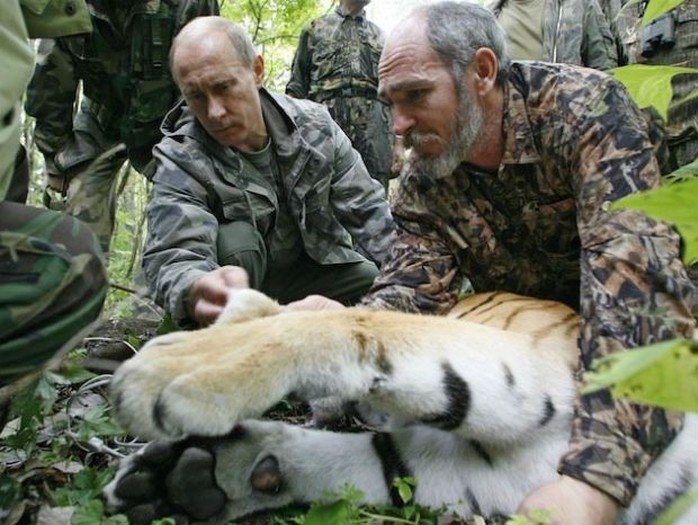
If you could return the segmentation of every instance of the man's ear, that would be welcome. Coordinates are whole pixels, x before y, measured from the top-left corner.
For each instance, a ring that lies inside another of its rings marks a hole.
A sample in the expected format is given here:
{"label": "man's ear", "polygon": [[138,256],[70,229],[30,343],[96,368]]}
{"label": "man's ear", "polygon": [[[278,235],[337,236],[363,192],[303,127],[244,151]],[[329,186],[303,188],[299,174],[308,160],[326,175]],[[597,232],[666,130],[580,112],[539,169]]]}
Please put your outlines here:
{"label": "man's ear", "polygon": [[488,48],[482,47],[475,51],[472,65],[474,72],[474,84],[475,92],[480,95],[485,95],[495,88],[499,65],[498,60],[494,52]]}
{"label": "man's ear", "polygon": [[257,55],[254,60],[253,67],[255,75],[255,81],[258,88],[262,87],[264,80],[264,60],[262,55]]}

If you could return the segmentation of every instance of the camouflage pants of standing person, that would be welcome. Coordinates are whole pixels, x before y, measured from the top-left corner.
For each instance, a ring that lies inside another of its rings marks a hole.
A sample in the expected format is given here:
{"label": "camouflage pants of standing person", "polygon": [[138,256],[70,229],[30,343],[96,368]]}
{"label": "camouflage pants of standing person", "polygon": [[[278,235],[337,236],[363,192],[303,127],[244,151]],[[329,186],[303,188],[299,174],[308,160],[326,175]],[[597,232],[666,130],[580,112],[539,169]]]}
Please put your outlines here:
{"label": "camouflage pants of standing person", "polygon": [[71,349],[77,335],[83,334],[99,316],[107,292],[107,277],[101,251],[96,238],[88,228],[75,219],[59,213],[5,201],[0,203],[0,387],[5,385],[42,366],[55,356]]}
{"label": "camouflage pants of standing person", "polygon": [[339,125],[349,138],[353,146],[361,156],[371,177],[380,182],[387,191],[393,159],[392,147],[393,143],[390,114],[387,105],[377,100],[361,97],[350,97],[346,98],[334,98],[323,100],[333,118]]}
{"label": "camouflage pants of standing person", "polygon": [[108,252],[115,224],[117,189],[119,178],[119,174],[127,159],[125,148],[118,146],[109,150],[92,161],[87,161],[59,173],[49,173],[49,175],[63,180],[63,186],[62,191],[54,192],[47,187],[45,203],[48,208],[62,211],[80,220],[89,226],[98,238],[104,254]]}

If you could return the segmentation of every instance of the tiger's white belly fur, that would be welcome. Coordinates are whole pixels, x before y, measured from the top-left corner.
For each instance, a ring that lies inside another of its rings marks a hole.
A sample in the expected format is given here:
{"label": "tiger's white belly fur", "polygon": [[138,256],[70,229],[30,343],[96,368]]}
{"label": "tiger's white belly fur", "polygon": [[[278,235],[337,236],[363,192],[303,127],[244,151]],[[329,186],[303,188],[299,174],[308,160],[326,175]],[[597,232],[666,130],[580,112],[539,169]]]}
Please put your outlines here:
{"label": "tiger's white belly fur", "polygon": [[[530,490],[555,478],[558,460],[567,447],[573,411],[578,322],[573,312],[562,305],[505,294],[476,295],[459,304],[449,318],[358,310],[285,313],[277,316],[278,306],[256,291],[236,291],[223,320],[208,329],[157,337],[118,370],[113,382],[115,408],[122,424],[141,437],[226,436],[207,442],[216,456],[215,478],[228,499],[224,510],[204,522],[217,523],[294,503],[315,501],[350,484],[363,492],[365,503],[397,503],[392,481],[397,476],[416,476],[415,503],[448,508],[462,516],[511,514]],[[679,494],[698,485],[698,416],[688,415],[683,431],[647,474],[634,501],[619,523],[638,525],[647,523]],[[333,396],[346,400],[357,400],[390,418],[386,432],[346,434],[297,427],[281,422],[253,420],[285,396],[292,393],[309,400]],[[126,461],[106,492],[112,508],[123,505],[114,492],[120,480],[134,470],[133,461]],[[278,475],[278,484],[262,485],[255,482],[260,469]],[[677,524],[698,524],[698,506],[694,506]]]}

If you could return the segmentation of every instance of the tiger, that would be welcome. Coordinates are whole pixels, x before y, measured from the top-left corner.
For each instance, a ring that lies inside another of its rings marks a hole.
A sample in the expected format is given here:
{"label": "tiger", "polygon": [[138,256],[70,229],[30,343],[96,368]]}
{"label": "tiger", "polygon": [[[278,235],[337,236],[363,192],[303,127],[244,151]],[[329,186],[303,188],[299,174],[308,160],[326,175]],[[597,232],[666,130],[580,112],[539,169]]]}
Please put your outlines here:
{"label": "tiger", "polygon": [[[532,489],[557,479],[557,464],[569,443],[577,386],[579,316],[564,304],[501,292],[474,294],[460,300],[446,317],[354,308],[319,311],[285,311],[277,302],[255,290],[234,290],[219,320],[207,328],[158,336],[117,369],[110,386],[115,418],[133,434],[155,442],[123,460],[104,493],[109,510],[153,517],[170,511],[197,523],[222,524],[293,505],[323,501],[350,486],[358,490],[365,505],[404,505],[394,481],[397,477],[417,480],[409,503],[441,509],[460,517],[511,515]],[[620,514],[619,525],[647,524],[682,494],[698,486],[698,415],[688,414],[682,431],[648,470],[631,505]],[[382,426],[357,432],[335,432],[262,417],[281,400],[291,397],[308,401],[331,398],[360,403],[367,416],[374,414]],[[693,505],[675,525],[698,524],[698,505]]]}

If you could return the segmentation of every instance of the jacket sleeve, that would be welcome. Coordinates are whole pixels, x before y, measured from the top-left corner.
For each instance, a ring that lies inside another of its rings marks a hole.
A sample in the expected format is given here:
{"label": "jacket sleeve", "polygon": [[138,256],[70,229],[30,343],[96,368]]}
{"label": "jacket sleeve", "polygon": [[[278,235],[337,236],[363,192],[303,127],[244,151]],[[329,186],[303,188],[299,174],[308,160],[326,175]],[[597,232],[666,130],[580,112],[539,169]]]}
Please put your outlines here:
{"label": "jacket sleeve", "polygon": [[363,306],[378,309],[396,309],[401,311],[442,315],[448,312],[455,304],[463,284],[467,279],[460,270],[452,248],[444,239],[443,232],[435,226],[436,222],[431,215],[420,185],[414,173],[408,172],[403,177],[392,198],[392,207],[397,233],[388,259],[383,266],[371,289],[361,302]]}
{"label": "jacket sleeve", "polygon": [[193,281],[207,273],[218,268],[216,247],[218,231],[218,221],[214,215],[205,189],[192,174],[194,169],[203,173],[213,169],[211,162],[204,156],[192,151],[191,145],[186,147],[171,140],[166,139],[154,148],[154,157],[157,162],[152,196],[147,208],[148,233],[143,256],[143,267],[146,279],[157,303],[170,313],[178,326],[187,326],[191,324],[185,302],[186,294]]}
{"label": "jacket sleeve", "polygon": [[329,120],[335,145],[335,164],[334,174],[331,184],[331,203],[333,211],[341,224],[350,234],[355,242],[370,259],[380,266],[387,258],[395,239],[395,226],[383,186],[369,175],[361,157],[353,148],[349,139],[334,121]]}
{"label": "jacket sleeve", "polygon": [[64,49],[63,39],[41,39],[38,51],[39,55],[35,69],[27,89],[25,107],[27,113],[35,118],[35,126],[34,139],[39,149],[46,158],[48,172],[52,172],[53,155],[69,140],[73,132],[73,113],[76,102],[79,80],[76,75],[71,55]]}
{"label": "jacket sleeve", "polygon": [[285,88],[285,93],[295,98],[307,98],[310,86],[310,72],[311,62],[310,51],[308,43],[310,36],[309,28],[305,28],[301,33],[292,63],[290,79]]}
{"label": "jacket sleeve", "polygon": [[85,0],[50,0],[41,2],[26,0],[19,0],[21,6],[29,37],[33,39],[38,38],[52,38],[83,33],[88,33],[92,31],[92,23],[87,5]]}
{"label": "jacket sleeve", "polygon": [[[691,337],[695,324],[691,310],[696,306],[696,290],[688,278],[680,257],[680,238],[671,226],[633,210],[609,210],[610,204],[628,194],[657,187],[660,180],[659,170],[644,120],[620,84],[610,79],[585,108],[579,108],[580,122],[570,134],[571,163],[577,207],[577,218],[581,244],[580,312],[581,316],[580,349],[582,370],[589,370],[595,359],[619,351],[678,337]],[[683,422],[680,414],[611,398],[608,390],[580,396],[569,450],[561,460],[560,472],[582,480],[604,491],[626,506],[630,502],[642,477],[653,461],[671,442]]]}
{"label": "jacket sleeve", "polygon": [[583,63],[588,67],[600,70],[606,70],[614,68],[619,65],[616,41],[613,35],[611,27],[596,0],[587,0],[584,16],[584,32],[581,52]]}

